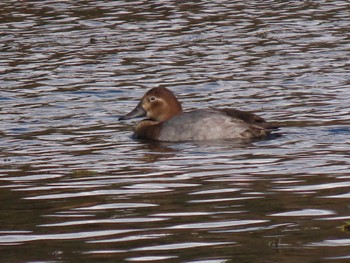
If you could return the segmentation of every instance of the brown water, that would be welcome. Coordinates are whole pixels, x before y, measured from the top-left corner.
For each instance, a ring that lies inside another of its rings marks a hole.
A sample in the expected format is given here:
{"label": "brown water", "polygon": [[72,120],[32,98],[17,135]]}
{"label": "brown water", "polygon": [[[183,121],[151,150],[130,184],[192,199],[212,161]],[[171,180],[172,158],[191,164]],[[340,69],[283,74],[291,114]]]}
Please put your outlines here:
{"label": "brown water", "polygon": [[[0,2],[0,196],[1,200],[0,235],[0,262],[191,262],[212,263],[235,262],[350,262],[350,233],[346,223],[350,218],[350,114],[350,5],[348,1],[170,1],[10,1]],[[231,107],[258,112],[268,120],[275,120],[286,126],[281,129],[282,137],[246,143],[228,142],[179,143],[173,144],[155,143],[135,140],[131,136],[135,121],[118,122],[117,116],[131,110],[145,91],[155,86],[166,86],[178,95],[186,109],[209,107]]]}

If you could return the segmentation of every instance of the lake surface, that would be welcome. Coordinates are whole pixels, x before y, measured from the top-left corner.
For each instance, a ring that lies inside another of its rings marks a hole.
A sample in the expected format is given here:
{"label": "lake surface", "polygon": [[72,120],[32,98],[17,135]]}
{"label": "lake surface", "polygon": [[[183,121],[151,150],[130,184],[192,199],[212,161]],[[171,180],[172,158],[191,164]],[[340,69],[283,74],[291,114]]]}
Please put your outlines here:
{"label": "lake surface", "polygon": [[[262,263],[283,262],[350,262],[350,249],[350,6],[349,1],[174,1],[11,1],[0,2],[0,199],[0,252],[1,262],[198,262],[205,263],[246,262]],[[243,143],[233,141],[169,143],[158,143],[132,139],[132,130],[137,120],[119,122],[117,117],[130,111],[146,90],[159,86],[167,87],[176,93],[186,109],[210,107],[231,107],[255,112],[267,119],[279,122],[281,137]]]}

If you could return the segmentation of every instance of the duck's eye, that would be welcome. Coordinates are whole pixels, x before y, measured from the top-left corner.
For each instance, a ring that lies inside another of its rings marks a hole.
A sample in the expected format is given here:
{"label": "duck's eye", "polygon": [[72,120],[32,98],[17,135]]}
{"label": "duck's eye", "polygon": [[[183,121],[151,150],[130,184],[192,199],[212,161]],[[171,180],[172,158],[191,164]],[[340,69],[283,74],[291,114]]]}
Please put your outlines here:
{"label": "duck's eye", "polygon": [[156,98],[157,97],[153,96],[149,98],[151,99],[150,100],[151,102],[156,100]]}

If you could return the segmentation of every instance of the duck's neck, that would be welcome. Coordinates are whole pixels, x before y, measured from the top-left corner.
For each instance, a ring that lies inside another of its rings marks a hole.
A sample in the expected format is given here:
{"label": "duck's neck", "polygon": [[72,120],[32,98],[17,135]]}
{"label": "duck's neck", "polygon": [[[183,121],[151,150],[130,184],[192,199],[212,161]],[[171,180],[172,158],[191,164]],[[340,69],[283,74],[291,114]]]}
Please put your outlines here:
{"label": "duck's neck", "polygon": [[175,100],[172,104],[168,105],[169,109],[162,114],[162,120],[160,121],[165,121],[172,118],[177,115],[182,114],[183,111],[182,108],[181,104],[177,101],[175,103]]}
{"label": "duck's neck", "polygon": [[151,120],[143,120],[137,124],[135,128],[134,133],[140,138],[146,138],[155,140],[159,137],[161,126],[161,125],[159,122]]}

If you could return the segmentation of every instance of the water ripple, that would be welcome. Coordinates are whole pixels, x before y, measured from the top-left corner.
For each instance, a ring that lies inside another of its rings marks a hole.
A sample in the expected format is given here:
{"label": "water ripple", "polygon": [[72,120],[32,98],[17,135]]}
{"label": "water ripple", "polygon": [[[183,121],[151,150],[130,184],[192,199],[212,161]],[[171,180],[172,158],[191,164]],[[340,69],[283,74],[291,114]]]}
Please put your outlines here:
{"label": "water ripple", "polygon": [[[287,255],[290,262],[344,262],[348,257],[347,228],[343,227],[349,219],[349,97],[349,2],[342,0],[320,1],[172,1],[54,1],[9,1],[0,2],[0,113],[0,194],[3,216],[1,220],[0,244],[9,262],[50,262],[99,261],[121,262],[125,261],[210,262],[285,262]],[[167,87],[176,93],[186,110],[209,107],[231,107],[254,112],[281,125],[279,137],[243,143],[232,141],[212,142],[159,143],[136,140],[131,136],[136,121],[118,122],[118,116],[130,111],[147,89],[158,86]]]}

